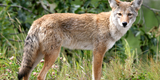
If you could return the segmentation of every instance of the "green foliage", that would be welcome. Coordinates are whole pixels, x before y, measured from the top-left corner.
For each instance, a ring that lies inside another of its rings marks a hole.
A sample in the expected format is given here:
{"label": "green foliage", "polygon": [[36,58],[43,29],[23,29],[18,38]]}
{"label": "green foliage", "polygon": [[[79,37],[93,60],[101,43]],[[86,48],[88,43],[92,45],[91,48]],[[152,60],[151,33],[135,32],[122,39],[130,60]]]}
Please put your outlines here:
{"label": "green foliage", "polygon": [[145,32],[142,27],[142,25],[137,24],[135,25],[131,28],[131,30],[135,37],[138,37],[136,36],[140,35],[140,48],[142,52],[142,54],[145,54],[143,55],[147,54],[149,58],[150,56],[150,58],[156,55],[156,51],[155,47],[159,46],[158,45],[158,41],[156,35],[155,37],[156,34],[155,33],[151,31],[149,32]]}

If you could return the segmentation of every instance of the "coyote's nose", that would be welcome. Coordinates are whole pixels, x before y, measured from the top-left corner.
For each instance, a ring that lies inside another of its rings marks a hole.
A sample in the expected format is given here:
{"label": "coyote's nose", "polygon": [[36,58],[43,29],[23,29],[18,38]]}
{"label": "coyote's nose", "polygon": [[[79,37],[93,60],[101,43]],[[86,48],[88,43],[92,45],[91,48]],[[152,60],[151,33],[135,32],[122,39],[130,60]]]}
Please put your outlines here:
{"label": "coyote's nose", "polygon": [[128,22],[124,22],[122,23],[124,28],[125,26],[126,28],[127,23]]}

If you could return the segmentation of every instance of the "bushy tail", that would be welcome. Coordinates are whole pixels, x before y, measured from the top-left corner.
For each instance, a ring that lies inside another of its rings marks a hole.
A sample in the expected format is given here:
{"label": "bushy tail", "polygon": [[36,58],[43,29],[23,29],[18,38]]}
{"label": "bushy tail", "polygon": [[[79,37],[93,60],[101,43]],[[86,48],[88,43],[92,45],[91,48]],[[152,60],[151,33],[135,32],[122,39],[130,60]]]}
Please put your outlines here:
{"label": "bushy tail", "polygon": [[30,72],[34,64],[35,59],[37,51],[39,47],[39,42],[37,36],[34,34],[28,34],[25,41],[24,49],[23,58],[20,69],[18,75],[18,79],[20,80],[25,76],[29,75]]}

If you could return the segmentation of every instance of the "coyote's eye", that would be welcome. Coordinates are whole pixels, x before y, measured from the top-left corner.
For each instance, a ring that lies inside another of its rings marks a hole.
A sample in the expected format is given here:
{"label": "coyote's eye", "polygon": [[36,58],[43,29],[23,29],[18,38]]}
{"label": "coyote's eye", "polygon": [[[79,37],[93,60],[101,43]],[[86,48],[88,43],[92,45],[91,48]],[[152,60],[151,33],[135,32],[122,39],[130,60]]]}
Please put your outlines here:
{"label": "coyote's eye", "polygon": [[122,14],[120,13],[116,13],[120,16],[122,16]]}
{"label": "coyote's eye", "polygon": [[132,16],[132,14],[130,13],[128,13],[128,16]]}

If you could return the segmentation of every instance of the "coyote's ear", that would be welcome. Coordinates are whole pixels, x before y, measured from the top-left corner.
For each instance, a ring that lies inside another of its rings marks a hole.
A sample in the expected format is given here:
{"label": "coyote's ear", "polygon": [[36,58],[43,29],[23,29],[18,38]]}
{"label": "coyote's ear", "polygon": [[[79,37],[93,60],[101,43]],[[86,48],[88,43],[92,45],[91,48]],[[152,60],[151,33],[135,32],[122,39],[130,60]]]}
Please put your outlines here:
{"label": "coyote's ear", "polygon": [[108,0],[109,3],[111,8],[115,8],[119,5],[120,1],[118,0]]}
{"label": "coyote's ear", "polygon": [[143,0],[135,0],[131,2],[131,6],[132,4],[134,8],[135,7],[137,11],[139,10],[143,2]]}

